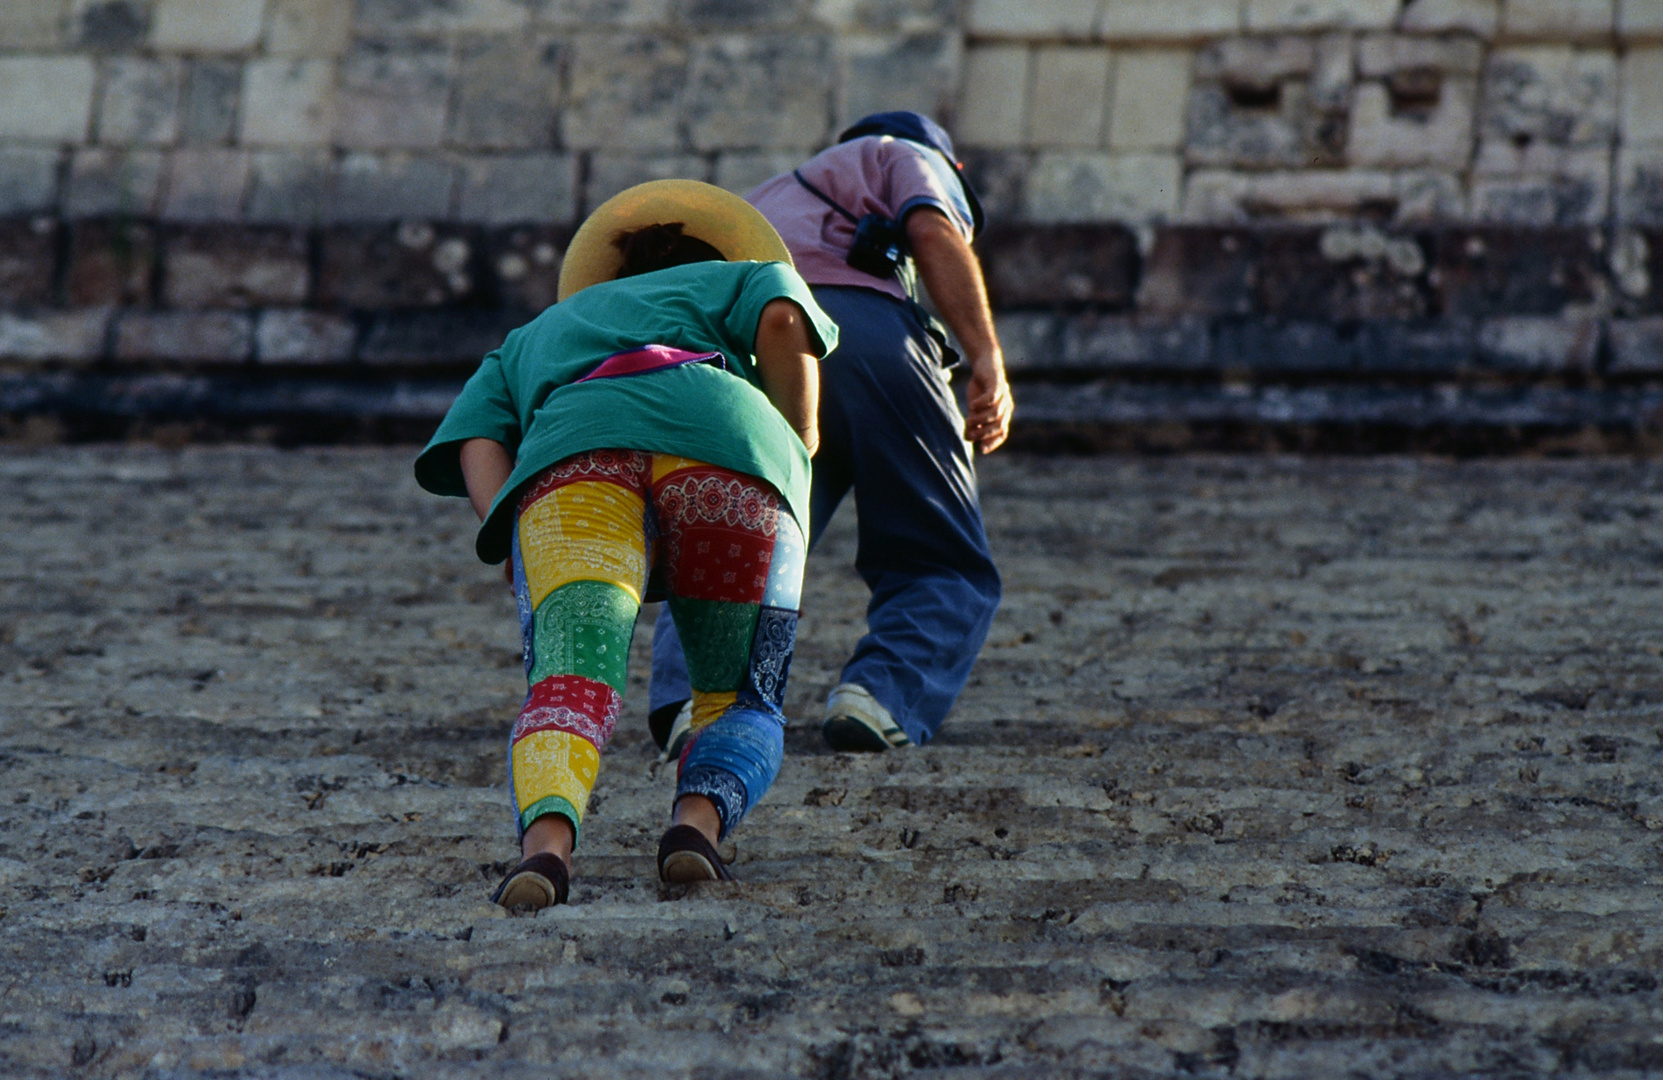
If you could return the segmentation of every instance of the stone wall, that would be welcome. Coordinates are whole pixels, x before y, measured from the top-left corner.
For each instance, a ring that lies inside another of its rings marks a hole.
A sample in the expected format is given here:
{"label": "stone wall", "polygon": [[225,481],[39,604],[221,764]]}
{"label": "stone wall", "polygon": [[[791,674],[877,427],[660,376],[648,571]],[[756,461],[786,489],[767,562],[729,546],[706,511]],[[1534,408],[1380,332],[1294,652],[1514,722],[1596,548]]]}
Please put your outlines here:
{"label": "stone wall", "polygon": [[873,109],[910,106],[940,115],[957,136],[995,224],[980,246],[1031,422],[1416,422],[1442,408],[1450,423],[1650,425],[1649,382],[1663,367],[1663,300],[1655,290],[1663,230],[1663,0],[777,0],[32,0],[0,6],[0,413],[327,412],[432,417],[465,369],[509,327],[549,301],[566,237],[590,206],[642,178],[693,175],[741,191],[826,143],[849,120]]}

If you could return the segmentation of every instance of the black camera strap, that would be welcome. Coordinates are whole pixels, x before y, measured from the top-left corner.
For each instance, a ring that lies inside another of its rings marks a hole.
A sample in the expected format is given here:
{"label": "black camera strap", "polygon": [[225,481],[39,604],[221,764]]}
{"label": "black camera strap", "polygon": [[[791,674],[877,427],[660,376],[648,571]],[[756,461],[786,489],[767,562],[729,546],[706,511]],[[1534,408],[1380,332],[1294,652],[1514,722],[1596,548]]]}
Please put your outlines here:
{"label": "black camera strap", "polygon": [[850,222],[858,225],[858,218],[804,178],[799,170],[793,170],[793,175],[802,186],[819,199]]}

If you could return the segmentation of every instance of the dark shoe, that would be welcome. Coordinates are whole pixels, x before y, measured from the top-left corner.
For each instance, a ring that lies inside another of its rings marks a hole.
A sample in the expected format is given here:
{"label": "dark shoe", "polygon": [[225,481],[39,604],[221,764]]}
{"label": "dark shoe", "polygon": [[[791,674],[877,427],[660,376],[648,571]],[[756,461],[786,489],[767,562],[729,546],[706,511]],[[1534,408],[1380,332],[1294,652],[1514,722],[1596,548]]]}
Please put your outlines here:
{"label": "dark shoe", "polygon": [[648,718],[649,731],[657,746],[667,754],[671,739],[675,733],[675,728],[682,711],[687,710],[690,718],[690,699],[685,699],[680,701],[669,703],[651,711]]}
{"label": "dark shoe", "polygon": [[491,896],[492,901],[509,910],[527,910],[534,911],[567,902],[570,878],[565,863],[552,853],[540,852],[525,859],[511,871]]}
{"label": "dark shoe", "polygon": [[666,883],[683,884],[705,881],[730,881],[735,880],[717,851],[699,830],[690,825],[677,825],[668,829],[661,840],[658,856],[659,877]]}

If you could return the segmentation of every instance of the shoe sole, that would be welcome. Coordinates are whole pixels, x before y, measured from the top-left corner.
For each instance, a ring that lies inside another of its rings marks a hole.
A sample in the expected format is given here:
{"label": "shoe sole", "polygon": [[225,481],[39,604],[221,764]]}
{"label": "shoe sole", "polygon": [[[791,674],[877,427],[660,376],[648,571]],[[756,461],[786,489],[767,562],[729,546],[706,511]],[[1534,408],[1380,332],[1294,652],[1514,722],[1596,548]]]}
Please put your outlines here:
{"label": "shoe sole", "polygon": [[720,875],[704,856],[692,851],[679,851],[666,856],[660,870],[661,878],[666,882],[674,884],[688,884],[705,881],[720,881]]}
{"label": "shoe sole", "polygon": [[527,872],[516,875],[504,885],[497,899],[498,904],[507,909],[526,908],[537,911],[556,904],[556,892],[552,883],[540,873]]}
{"label": "shoe sole", "polygon": [[822,736],[827,745],[834,750],[845,752],[881,752],[891,749],[891,742],[860,720],[848,717],[837,717],[825,721],[822,726]]}

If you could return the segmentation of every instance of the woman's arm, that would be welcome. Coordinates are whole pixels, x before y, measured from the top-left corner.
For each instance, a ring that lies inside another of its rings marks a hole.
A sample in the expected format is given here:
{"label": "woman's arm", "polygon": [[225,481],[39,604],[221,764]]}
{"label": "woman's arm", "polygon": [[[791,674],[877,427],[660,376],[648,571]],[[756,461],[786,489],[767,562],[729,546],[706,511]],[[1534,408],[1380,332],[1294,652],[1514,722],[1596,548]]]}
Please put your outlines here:
{"label": "woman's arm", "polygon": [[754,351],[765,394],[800,437],[811,457],[818,448],[817,412],[819,389],[819,373],[807,315],[794,301],[780,298],[770,301],[763,309],[758,323]]}
{"label": "woman's arm", "polygon": [[512,472],[515,461],[504,444],[488,438],[472,438],[463,442],[460,448],[460,466],[470,502],[478,517],[483,520],[496,496]]}

